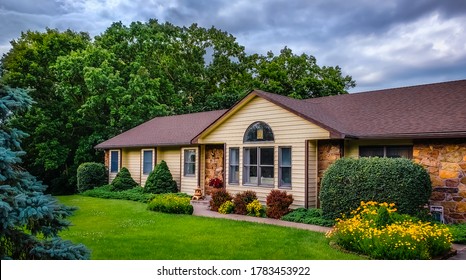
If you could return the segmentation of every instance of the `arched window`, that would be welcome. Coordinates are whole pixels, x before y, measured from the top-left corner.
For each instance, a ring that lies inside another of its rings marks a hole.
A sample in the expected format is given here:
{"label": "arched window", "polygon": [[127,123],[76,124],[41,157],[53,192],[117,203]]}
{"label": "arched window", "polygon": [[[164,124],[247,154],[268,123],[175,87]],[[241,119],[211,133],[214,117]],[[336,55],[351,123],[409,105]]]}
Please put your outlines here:
{"label": "arched window", "polygon": [[243,142],[259,142],[274,141],[274,137],[273,132],[270,126],[264,122],[259,121],[253,123],[247,128],[245,133],[244,135]]}

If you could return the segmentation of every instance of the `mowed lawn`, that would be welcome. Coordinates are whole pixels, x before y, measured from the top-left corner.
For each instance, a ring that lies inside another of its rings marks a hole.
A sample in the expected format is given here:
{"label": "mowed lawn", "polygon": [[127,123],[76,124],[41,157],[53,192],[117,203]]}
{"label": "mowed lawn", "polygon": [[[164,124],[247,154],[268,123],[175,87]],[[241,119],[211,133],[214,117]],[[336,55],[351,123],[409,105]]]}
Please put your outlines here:
{"label": "mowed lawn", "polygon": [[71,241],[85,244],[91,251],[91,258],[97,260],[253,260],[334,260],[361,259],[356,255],[344,253],[330,247],[323,234],[304,230],[247,222],[183,215],[167,214],[149,211],[146,204],[131,201],[103,199],[75,195],[57,197],[62,203],[79,208],[70,219],[73,225],[70,229],[61,232],[60,236]]}

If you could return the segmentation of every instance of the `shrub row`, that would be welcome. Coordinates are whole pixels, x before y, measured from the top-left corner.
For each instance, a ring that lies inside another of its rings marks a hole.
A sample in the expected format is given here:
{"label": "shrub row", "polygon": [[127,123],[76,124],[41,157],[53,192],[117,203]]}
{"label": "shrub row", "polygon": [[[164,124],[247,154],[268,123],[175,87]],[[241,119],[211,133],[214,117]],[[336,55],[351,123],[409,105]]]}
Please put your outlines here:
{"label": "shrub row", "polygon": [[87,196],[108,199],[116,199],[136,201],[146,203],[150,201],[156,194],[145,193],[143,188],[139,186],[133,188],[128,190],[120,191],[114,191],[113,186],[111,185],[103,185],[105,186],[95,188],[84,192],[83,191],[82,195]]}
{"label": "shrub row", "polygon": [[191,215],[193,212],[193,207],[190,203],[191,197],[186,194],[182,193],[169,193],[165,194],[159,194],[154,197],[150,202],[148,206],[148,210],[154,211],[173,214],[186,214]]}
{"label": "shrub row", "polygon": [[399,260],[408,259],[430,259],[448,252],[451,246],[452,236],[448,228],[444,225],[420,221],[408,215],[402,215],[398,214],[394,204],[380,203],[370,201],[366,203],[361,201],[360,206],[350,214],[349,218],[338,219],[337,223],[333,229],[327,233],[327,237],[333,242],[345,249],[364,254],[376,259],[395,259]]}
{"label": "shrub row", "polygon": [[339,218],[342,213],[348,215],[351,209],[357,208],[360,202],[372,200],[377,201],[383,201],[396,204],[398,208],[399,213],[414,215],[418,214],[427,203],[430,197],[432,189],[429,175],[423,167],[407,159],[401,158],[362,158],[358,159],[348,158],[343,158],[338,160],[328,168],[324,174],[321,185],[320,197],[324,218],[331,219]]}
{"label": "shrub row", "polygon": [[244,215],[261,216],[265,215],[270,218],[279,219],[290,211],[289,206],[293,203],[293,198],[291,194],[287,194],[286,191],[272,190],[266,199],[266,205],[265,209],[257,199],[257,196],[255,192],[250,190],[242,192],[236,194],[234,198],[232,196],[224,187],[219,189],[213,189],[211,194],[212,198],[210,202],[210,210],[226,214],[234,212],[234,213]]}
{"label": "shrub row", "polygon": [[333,226],[336,222],[333,220],[323,218],[322,209],[312,208],[307,209],[305,208],[298,208],[283,216],[280,220],[295,222],[300,223],[317,225],[329,227]]}

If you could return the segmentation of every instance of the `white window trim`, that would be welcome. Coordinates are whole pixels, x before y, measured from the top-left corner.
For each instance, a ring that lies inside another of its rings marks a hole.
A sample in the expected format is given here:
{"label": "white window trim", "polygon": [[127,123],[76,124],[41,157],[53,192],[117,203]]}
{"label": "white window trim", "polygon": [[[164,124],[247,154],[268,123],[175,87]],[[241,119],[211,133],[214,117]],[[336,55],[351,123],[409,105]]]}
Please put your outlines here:
{"label": "white window trim", "polygon": [[144,173],[144,152],[147,151],[152,151],[152,168],[151,172],[155,169],[155,149],[151,148],[153,149],[141,149],[141,166],[140,168],[141,172],[141,176],[148,176],[150,173]]}
{"label": "white window trim", "polygon": [[[183,168],[183,176],[186,177],[195,177],[196,175],[198,158],[198,149],[196,148],[184,148],[183,151],[183,160],[182,164]],[[187,174],[186,171],[186,152],[191,150],[192,152],[193,150],[195,155],[194,168],[194,173],[192,174]]]}

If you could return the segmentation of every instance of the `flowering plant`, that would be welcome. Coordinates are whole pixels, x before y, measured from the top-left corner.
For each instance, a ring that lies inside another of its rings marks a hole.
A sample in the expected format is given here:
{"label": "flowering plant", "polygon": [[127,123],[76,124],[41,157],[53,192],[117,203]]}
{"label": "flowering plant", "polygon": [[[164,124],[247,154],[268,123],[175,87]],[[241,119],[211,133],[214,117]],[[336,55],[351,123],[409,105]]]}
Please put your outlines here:
{"label": "flowering plant", "polygon": [[223,182],[221,179],[217,178],[214,178],[209,181],[209,186],[211,186],[215,188],[222,188],[223,186]]}

